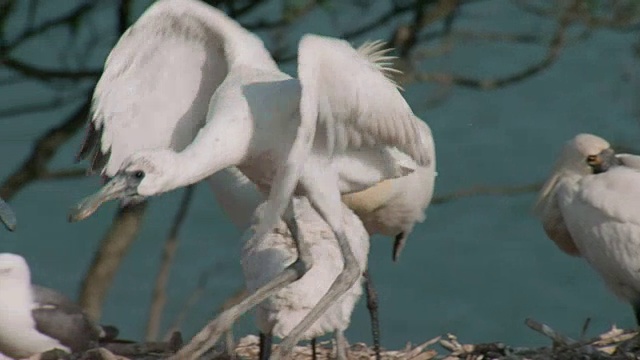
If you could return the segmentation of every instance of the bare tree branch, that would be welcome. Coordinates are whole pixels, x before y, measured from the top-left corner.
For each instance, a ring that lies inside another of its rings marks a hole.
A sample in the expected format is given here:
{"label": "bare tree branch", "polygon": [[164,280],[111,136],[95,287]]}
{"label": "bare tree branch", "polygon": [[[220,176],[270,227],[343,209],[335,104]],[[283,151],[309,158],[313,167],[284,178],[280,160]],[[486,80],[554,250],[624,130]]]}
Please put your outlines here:
{"label": "bare tree branch", "polygon": [[93,0],[86,2],[70,12],[68,14],[46,21],[39,25],[34,27],[28,26],[26,30],[12,41],[11,42],[0,47],[0,54],[5,54],[9,52],[26,41],[32,38],[40,35],[56,27],[67,25],[72,22],[77,21],[79,18],[93,9],[97,1]]}
{"label": "bare tree branch", "polygon": [[573,19],[573,16],[581,3],[581,0],[574,0],[571,5],[563,12],[554,35],[549,44],[546,56],[539,62],[513,74],[501,78],[485,79],[478,79],[457,75],[442,73],[426,73],[416,72],[414,75],[416,80],[421,81],[437,82],[443,84],[449,84],[486,90],[494,89],[514,84],[530,77],[534,76],[553,65],[558,58],[565,43],[565,38],[566,32]]}
{"label": "bare tree branch", "polygon": [[147,201],[134,205],[130,205],[119,208],[110,227],[100,243],[99,248],[96,252],[88,271],[82,282],[78,302],[88,315],[96,321],[100,319],[104,300],[124,256],[133,242],[137,237],[147,205]]}
{"label": "bare tree branch", "polygon": [[535,192],[539,191],[543,184],[541,181],[537,183],[535,183],[517,186],[484,186],[480,185],[471,187],[471,188],[459,190],[445,195],[435,196],[431,202],[431,204],[436,205],[474,196],[491,195],[504,195],[509,196]]}
{"label": "bare tree branch", "polygon": [[18,72],[27,77],[34,78],[44,81],[61,80],[71,80],[94,79],[100,76],[102,69],[87,69],[69,70],[51,69],[43,68],[28,64],[8,56],[0,59],[0,64],[4,65]]}
{"label": "bare tree branch", "polygon": [[69,118],[59,125],[51,129],[36,141],[33,149],[29,157],[25,160],[20,168],[14,172],[4,181],[0,187],[0,197],[6,200],[11,198],[19,191],[48,172],[47,167],[48,162],[52,159],[58,149],[68,141],[85,122],[90,108],[90,96]]}
{"label": "bare tree branch", "polygon": [[161,264],[157,275],[151,303],[146,332],[146,341],[155,341],[158,335],[162,317],[162,313],[166,300],[166,287],[168,280],[172,263],[174,259],[178,244],[178,236],[179,230],[186,216],[192,197],[195,186],[191,185],[186,188],[184,192],[183,197],[163,249]]}
{"label": "bare tree branch", "polygon": [[63,106],[71,103],[77,101],[80,96],[68,96],[66,97],[55,97],[52,99],[42,102],[33,103],[27,104],[22,104],[0,109],[0,118],[6,118],[35,113],[43,112],[59,108]]}

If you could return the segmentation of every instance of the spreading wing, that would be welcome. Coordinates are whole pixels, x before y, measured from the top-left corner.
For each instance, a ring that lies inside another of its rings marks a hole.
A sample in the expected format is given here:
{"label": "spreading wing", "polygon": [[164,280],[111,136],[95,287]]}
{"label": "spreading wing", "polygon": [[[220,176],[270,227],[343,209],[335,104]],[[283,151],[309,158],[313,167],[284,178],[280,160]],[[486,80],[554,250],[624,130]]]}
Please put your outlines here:
{"label": "spreading wing", "polygon": [[328,156],[348,149],[357,149],[364,146],[375,146],[384,145],[394,147],[411,157],[422,167],[430,163],[427,141],[420,127],[421,120],[415,116],[394,82],[387,77],[387,73],[397,71],[388,66],[386,52],[379,42],[369,43],[355,49],[343,40],[313,35],[306,35],[300,40],[298,58],[298,76],[302,90],[300,102],[300,123],[295,140],[286,160],[276,174],[269,196],[269,211],[257,232],[269,231],[284,212],[288,202],[283,199],[290,199],[307,158],[313,146],[325,146]]}
{"label": "spreading wing", "polygon": [[142,149],[170,148],[178,151],[190,144],[197,132],[204,124],[210,98],[226,76],[230,58],[244,55],[235,48],[263,47],[262,42],[218,10],[199,1],[191,0],[161,0],[152,5],[121,37],[107,58],[103,73],[94,91],[91,118],[87,128],[87,135],[78,155],[79,159],[91,156],[90,172],[100,171],[107,176],[113,176],[127,157]]}
{"label": "spreading wing", "polygon": [[344,40],[311,35],[305,35],[300,42],[298,71],[303,90],[302,97],[312,88],[311,94],[316,99],[318,134],[326,134],[326,145],[330,153],[348,148],[358,148],[362,146],[385,145],[395,147],[410,156],[421,166],[428,165],[430,160],[425,137],[419,123],[422,121],[415,116],[394,82],[386,76],[391,72],[398,71],[389,66],[388,59],[382,42],[366,43],[356,50]]}

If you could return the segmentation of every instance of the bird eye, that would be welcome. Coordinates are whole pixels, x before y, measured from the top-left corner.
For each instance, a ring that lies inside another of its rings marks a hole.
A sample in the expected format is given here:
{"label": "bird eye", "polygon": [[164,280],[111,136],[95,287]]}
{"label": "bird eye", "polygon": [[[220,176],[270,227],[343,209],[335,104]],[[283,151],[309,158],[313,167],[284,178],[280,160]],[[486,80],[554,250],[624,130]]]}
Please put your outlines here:
{"label": "bird eye", "polygon": [[586,162],[590,164],[596,163],[598,160],[598,156],[596,155],[589,155],[587,158]]}
{"label": "bird eye", "polygon": [[144,171],[138,170],[140,171],[137,171],[133,174],[136,179],[140,179],[139,180],[144,178],[145,176],[145,175]]}

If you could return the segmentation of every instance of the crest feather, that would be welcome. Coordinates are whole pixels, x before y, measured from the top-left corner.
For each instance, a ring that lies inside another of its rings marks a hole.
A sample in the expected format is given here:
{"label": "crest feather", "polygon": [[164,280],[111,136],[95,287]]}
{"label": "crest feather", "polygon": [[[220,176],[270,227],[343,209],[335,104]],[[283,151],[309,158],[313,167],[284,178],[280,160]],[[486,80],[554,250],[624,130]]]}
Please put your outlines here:
{"label": "crest feather", "polygon": [[357,48],[356,51],[363,56],[388,79],[392,83],[400,90],[404,89],[397,84],[393,77],[396,74],[402,74],[402,71],[394,67],[393,66],[393,60],[399,57],[387,54],[393,50],[393,48],[386,47],[386,42],[382,40],[376,40],[372,41],[367,41]]}

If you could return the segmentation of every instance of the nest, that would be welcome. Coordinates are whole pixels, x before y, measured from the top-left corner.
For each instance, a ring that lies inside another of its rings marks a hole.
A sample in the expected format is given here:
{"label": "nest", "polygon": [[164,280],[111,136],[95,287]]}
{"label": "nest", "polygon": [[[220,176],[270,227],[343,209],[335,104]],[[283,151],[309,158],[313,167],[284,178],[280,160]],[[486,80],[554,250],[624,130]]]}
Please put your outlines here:
{"label": "nest", "polygon": [[[431,339],[417,346],[408,345],[402,350],[380,350],[381,360],[393,360],[397,359],[410,360],[487,360],[491,359],[502,360],[568,360],[583,359],[606,360],[640,359],[640,338],[637,331],[623,330],[613,326],[609,331],[594,338],[583,340],[575,340],[561,334],[550,327],[529,318],[525,323],[530,328],[549,338],[552,342],[551,346],[538,348],[512,347],[499,342],[476,344],[462,344],[454,334],[448,334]],[[66,354],[56,350],[34,356],[29,360],[150,360],[165,359],[179,350],[183,345],[180,333],[176,332],[167,342],[158,342],[136,343],[128,341],[117,341],[81,354]],[[233,353],[237,359],[258,359],[259,341],[258,336],[250,335],[240,339]],[[367,359],[375,359],[374,349],[363,342],[350,345],[348,358],[354,360]],[[319,342],[316,347],[317,359],[336,359],[333,341]],[[224,346],[220,345],[201,357],[202,360],[227,360],[233,358],[225,352]],[[310,345],[294,347],[293,360],[312,360],[312,350]]]}

